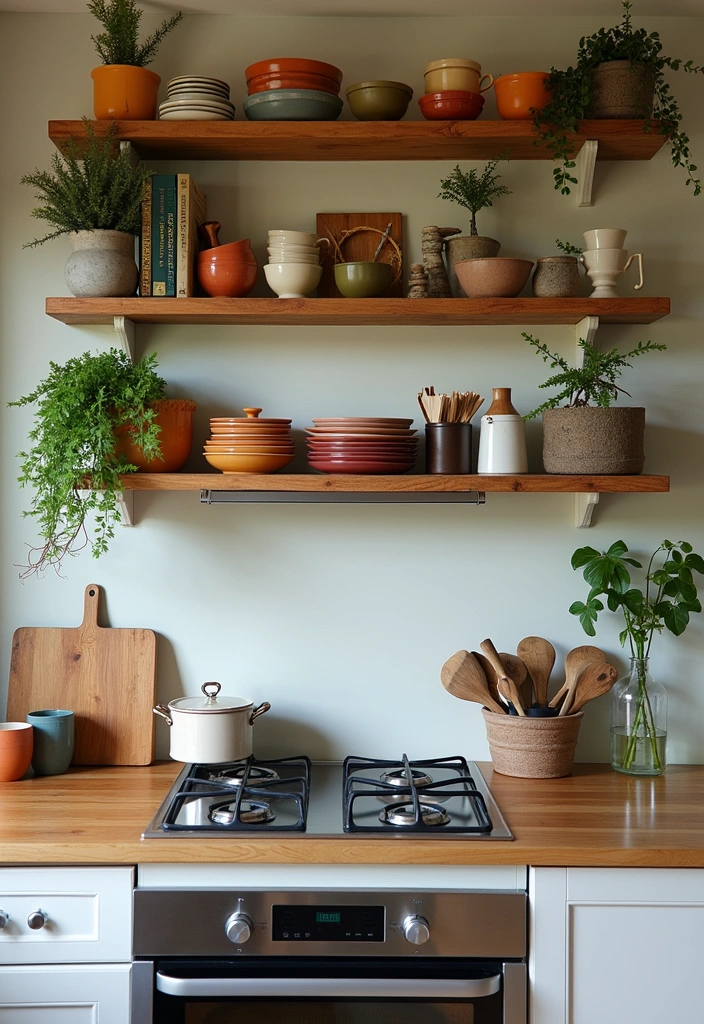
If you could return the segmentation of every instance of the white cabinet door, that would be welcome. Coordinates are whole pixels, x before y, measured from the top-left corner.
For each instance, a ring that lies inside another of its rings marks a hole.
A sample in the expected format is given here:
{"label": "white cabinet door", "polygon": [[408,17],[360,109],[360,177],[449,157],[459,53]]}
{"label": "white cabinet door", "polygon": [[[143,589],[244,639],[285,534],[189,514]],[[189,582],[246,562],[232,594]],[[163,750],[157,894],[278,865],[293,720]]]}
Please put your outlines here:
{"label": "white cabinet door", "polygon": [[544,1024],[690,1024],[703,1019],[704,973],[701,954],[704,949],[704,871],[691,869],[533,869],[530,874],[531,929],[530,944],[531,1020]]}
{"label": "white cabinet door", "polygon": [[144,1002],[145,992],[139,993],[139,973],[134,978],[132,965],[127,964],[85,965],[73,968],[56,965],[0,967],[0,1024],[142,1024],[151,1018],[151,1011]]}

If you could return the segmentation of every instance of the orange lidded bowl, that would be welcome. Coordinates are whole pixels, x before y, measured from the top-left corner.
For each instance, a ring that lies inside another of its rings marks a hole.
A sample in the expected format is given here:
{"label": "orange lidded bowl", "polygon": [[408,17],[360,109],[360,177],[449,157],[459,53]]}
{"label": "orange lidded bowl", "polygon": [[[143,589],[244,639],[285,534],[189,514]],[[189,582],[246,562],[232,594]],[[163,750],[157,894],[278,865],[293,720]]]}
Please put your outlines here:
{"label": "orange lidded bowl", "polygon": [[545,83],[549,76],[548,72],[525,72],[500,76],[493,81],[498,114],[502,120],[532,120],[535,112],[543,108],[552,98],[552,93],[546,88]]}

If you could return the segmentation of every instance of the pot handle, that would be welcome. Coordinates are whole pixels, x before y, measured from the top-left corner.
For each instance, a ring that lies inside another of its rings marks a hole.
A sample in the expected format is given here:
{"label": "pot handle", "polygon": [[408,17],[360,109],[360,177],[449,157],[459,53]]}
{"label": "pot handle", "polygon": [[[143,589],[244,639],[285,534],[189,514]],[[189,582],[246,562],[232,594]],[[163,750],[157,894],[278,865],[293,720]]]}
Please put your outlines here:
{"label": "pot handle", "polygon": [[638,290],[643,287],[644,282],[643,275],[642,253],[633,253],[629,258],[624,269],[624,274],[633,260],[637,258],[638,259],[639,273],[639,283],[634,286],[634,290]]}
{"label": "pot handle", "polygon": [[173,721],[170,716],[168,707],[162,704],[159,704],[152,708],[153,713],[161,717],[166,721],[169,726],[173,726]]}
{"label": "pot handle", "polygon": [[271,706],[270,702],[263,702],[253,710],[249,718],[250,726],[258,716],[263,714],[270,710]]}
{"label": "pot handle", "polygon": [[[485,74],[480,78],[479,85],[479,92],[482,93],[488,89],[491,88],[494,83],[494,77],[490,74]],[[482,83],[488,79],[488,84],[482,86]]]}

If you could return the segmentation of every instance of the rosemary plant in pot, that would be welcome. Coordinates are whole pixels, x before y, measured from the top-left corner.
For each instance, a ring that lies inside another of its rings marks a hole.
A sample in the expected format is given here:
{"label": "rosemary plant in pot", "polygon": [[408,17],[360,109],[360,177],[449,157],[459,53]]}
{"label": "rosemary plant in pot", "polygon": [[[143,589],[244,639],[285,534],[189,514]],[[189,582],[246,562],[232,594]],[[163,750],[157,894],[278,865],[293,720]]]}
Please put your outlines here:
{"label": "rosemary plant in pot", "polygon": [[182,11],[166,19],[157,30],[147,37],[143,43],[139,43],[139,28],[143,12],[137,8],[135,0],[88,0],[88,9],[101,23],[103,31],[91,37],[102,63],[91,71],[94,87],[94,115],[97,120],[151,120],[155,118],[160,77],[145,66],[151,63],[162,40],[182,18]]}
{"label": "rosemary plant in pot", "polygon": [[[543,416],[543,462],[546,473],[565,474],[637,474],[642,472],[645,458],[644,451],[645,409],[641,407],[612,407],[612,402],[627,392],[616,383],[625,368],[632,365],[629,360],[652,351],[664,350],[666,346],[648,341],[621,355],[616,349],[602,352],[580,338],[579,345],[583,353],[583,366],[572,367],[560,356],[550,352],[545,344],[523,332],[524,337],[552,368],[559,368],[559,372],[548,378],[539,388],[559,387],[558,393],[527,414],[525,419]],[[567,403],[563,408],[558,408],[563,401]]]}
{"label": "rosemary plant in pot", "polygon": [[631,21],[632,0],[622,0],[623,15],[620,23],[608,29],[601,28],[591,36],[580,38],[576,64],[564,70],[552,68],[546,84],[552,95],[551,101],[536,113],[533,122],[540,139],[547,143],[557,165],[553,170],[555,188],[568,195],[572,184],[578,183],[574,173],[575,134],[582,118],[643,119],[643,131],[660,131],[670,147],[672,165],[686,169],[686,185],[691,185],[696,196],[701,193],[701,181],[694,176],[697,169],[690,156],[689,139],[681,127],[681,112],[666,77],[666,71],[682,71],[693,74],[704,73],[704,67],[695,65],[693,61],[665,56],[659,33],[633,28]]}
{"label": "rosemary plant in pot", "polygon": [[114,136],[116,128],[113,122],[104,136],[96,135],[90,122],[84,118],[87,134],[86,149],[81,153],[75,138],[71,138],[63,154],[53,153],[51,172],[37,170],[22,177],[21,183],[35,188],[35,198],[43,204],[32,210],[32,216],[48,223],[54,230],[26,245],[32,247],[67,233],[73,250],[65,268],[66,285],[73,294],[80,297],[127,296],[135,294],[138,276],[135,258],[135,237],[141,227],[141,206],[143,189],[152,172],[132,164],[126,151],[115,152]]}
{"label": "rosemary plant in pot", "polygon": [[644,569],[640,562],[627,556],[628,548],[620,539],[603,553],[589,547],[578,548],[570,559],[573,569],[582,569],[584,578],[590,587],[586,602],[575,601],[568,610],[578,617],[588,636],[596,636],[595,622],[605,606],[600,597],[605,596],[608,610],[623,615],[624,628],[620,634],[621,645],[629,645],[631,660],[630,673],[615,684],[611,692],[611,765],[617,771],[634,775],[661,775],[666,768],[667,693],[663,685],[653,680],[650,674],[649,659],[654,635],[666,629],[677,637],[688,627],[691,614],[702,611],[693,574],[704,574],[704,559],[694,552],[689,542],[663,540],[650,557],[644,573],[644,585],[639,589],[631,585],[631,568]]}
{"label": "rosemary plant in pot", "polygon": [[[65,557],[77,553],[89,543],[94,558],[106,551],[120,517],[116,495],[122,488],[120,476],[144,468],[171,471],[183,467],[191,447],[194,401],[164,398],[166,383],[156,372],[156,357],[152,354],[133,365],[124,353],[114,348],[99,354],[85,353],[61,365],[51,362],[49,375],[29,394],[9,404],[13,407],[35,406],[35,423],[29,434],[30,448],[20,453],[22,471],[18,483],[34,488],[33,500],[24,515],[34,519],[43,541],[30,549],[23,578],[53,566],[58,572]],[[89,539],[87,519],[94,515],[94,535]],[[179,433],[174,439],[168,425],[174,420]]]}

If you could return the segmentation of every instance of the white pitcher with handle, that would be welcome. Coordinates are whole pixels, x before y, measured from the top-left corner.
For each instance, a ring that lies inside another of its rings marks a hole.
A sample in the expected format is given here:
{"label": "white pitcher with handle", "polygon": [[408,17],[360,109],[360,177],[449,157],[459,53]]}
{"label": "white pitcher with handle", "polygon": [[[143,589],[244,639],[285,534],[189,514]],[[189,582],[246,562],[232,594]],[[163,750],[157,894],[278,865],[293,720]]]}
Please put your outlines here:
{"label": "white pitcher with handle", "polygon": [[626,271],[633,261],[637,259],[639,270],[639,282],[633,286],[635,290],[641,289],[644,283],[643,272],[642,253],[634,253],[629,256],[627,250],[620,248],[596,248],[584,250],[580,259],[594,287],[591,297],[598,298],[618,297],[615,288],[616,280]]}

